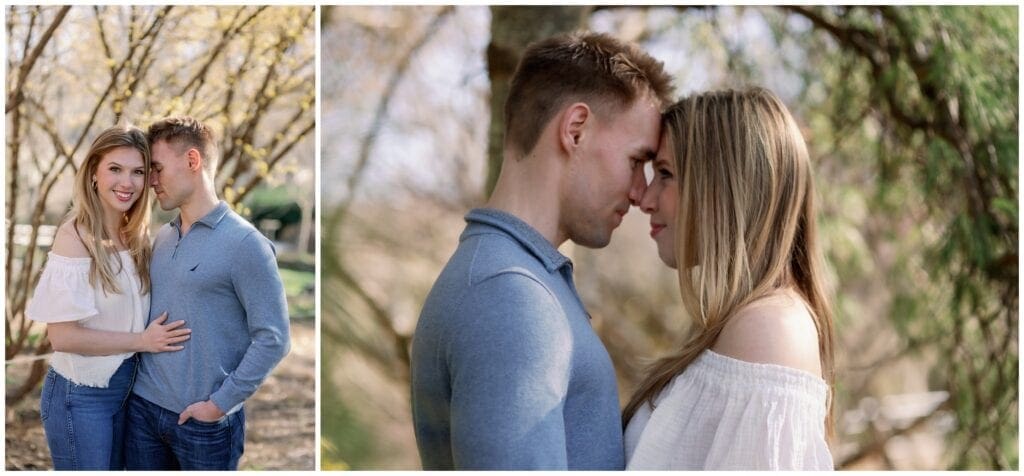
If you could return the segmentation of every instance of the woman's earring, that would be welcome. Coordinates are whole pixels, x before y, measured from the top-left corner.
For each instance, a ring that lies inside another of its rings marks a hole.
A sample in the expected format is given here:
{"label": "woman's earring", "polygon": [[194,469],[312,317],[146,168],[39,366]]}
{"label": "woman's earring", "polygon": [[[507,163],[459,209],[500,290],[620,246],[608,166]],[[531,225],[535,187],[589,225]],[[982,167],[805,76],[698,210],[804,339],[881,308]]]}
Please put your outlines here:
{"label": "woman's earring", "polygon": [[91,182],[92,189],[95,191],[97,190],[97,181],[94,176]]}

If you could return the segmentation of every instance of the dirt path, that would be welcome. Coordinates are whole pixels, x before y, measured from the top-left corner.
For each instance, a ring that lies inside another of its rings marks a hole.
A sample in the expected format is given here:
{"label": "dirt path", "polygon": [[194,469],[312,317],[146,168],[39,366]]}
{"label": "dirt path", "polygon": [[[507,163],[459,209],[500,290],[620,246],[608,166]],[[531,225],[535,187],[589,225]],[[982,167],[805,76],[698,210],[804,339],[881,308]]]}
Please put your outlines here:
{"label": "dirt path", "polygon": [[[246,404],[246,436],[245,451],[238,468],[245,470],[315,470],[315,328],[312,320],[292,321],[291,334],[291,350],[253,397]],[[45,470],[52,469],[44,433],[39,420],[39,390],[6,412],[5,438],[6,470]]]}

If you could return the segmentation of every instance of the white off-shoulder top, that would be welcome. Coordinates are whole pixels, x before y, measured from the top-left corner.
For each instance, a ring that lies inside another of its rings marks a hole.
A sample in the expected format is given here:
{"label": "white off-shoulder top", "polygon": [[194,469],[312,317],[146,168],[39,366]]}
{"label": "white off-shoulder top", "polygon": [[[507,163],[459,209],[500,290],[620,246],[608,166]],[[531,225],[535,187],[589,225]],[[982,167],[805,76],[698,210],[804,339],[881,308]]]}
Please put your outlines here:
{"label": "white off-shoulder top", "polygon": [[[96,288],[89,284],[89,271],[92,258],[74,258],[48,253],[48,260],[26,310],[27,318],[45,323],[76,321],[83,327],[96,330],[130,332],[143,332],[149,312],[150,296],[141,294],[141,283],[133,261],[128,251],[121,251],[116,255],[111,255],[113,270],[120,270],[115,277],[120,293],[106,293],[98,282]],[[49,363],[57,373],[76,384],[105,388],[123,360],[134,354],[129,353],[101,356],[88,356],[63,352],[54,352]]]}
{"label": "white off-shoulder top", "polygon": [[823,379],[801,370],[777,365],[745,362],[706,350],[681,374],[674,378],[656,399],[653,412],[648,404],[641,406],[628,424],[624,435],[627,470],[833,470],[833,460],[826,442],[824,425],[829,388]]}

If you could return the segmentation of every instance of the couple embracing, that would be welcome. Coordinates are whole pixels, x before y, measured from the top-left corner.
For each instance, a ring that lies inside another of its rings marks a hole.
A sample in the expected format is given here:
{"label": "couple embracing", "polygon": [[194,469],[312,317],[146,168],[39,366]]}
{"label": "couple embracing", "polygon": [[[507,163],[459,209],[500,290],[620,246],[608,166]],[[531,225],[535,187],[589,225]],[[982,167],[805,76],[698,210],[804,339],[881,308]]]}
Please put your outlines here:
{"label": "couple embracing", "polygon": [[[30,319],[47,324],[47,333],[54,349],[43,385],[40,413],[55,470],[145,470],[236,469],[243,451],[245,423],[243,405],[290,348],[287,306],[271,242],[217,198],[214,182],[218,152],[211,128],[191,117],[171,117],[152,124],[146,133],[134,126],[114,126],[102,132],[93,143],[75,178],[71,211],[59,227],[42,274],[26,313]],[[179,210],[179,216],[159,229],[152,244],[149,233],[153,193],[163,210]]]}
{"label": "couple embracing", "polygon": [[[708,92],[673,101],[670,80],[660,63],[638,48],[601,34],[555,36],[528,47],[513,77],[505,109],[504,158],[500,176],[486,207],[469,211],[459,245],[426,299],[412,345],[412,401],[415,432],[424,469],[833,469],[827,436],[831,430],[832,358],[832,315],[824,284],[823,259],[817,242],[811,166],[801,132],[780,99],[762,88]],[[650,216],[651,234],[662,262],[677,270],[682,300],[691,325],[673,353],[654,362],[622,411],[613,365],[574,286],[572,262],[556,249],[567,240],[592,248],[605,247],[632,204]],[[648,184],[643,169],[652,160],[654,176]]]}

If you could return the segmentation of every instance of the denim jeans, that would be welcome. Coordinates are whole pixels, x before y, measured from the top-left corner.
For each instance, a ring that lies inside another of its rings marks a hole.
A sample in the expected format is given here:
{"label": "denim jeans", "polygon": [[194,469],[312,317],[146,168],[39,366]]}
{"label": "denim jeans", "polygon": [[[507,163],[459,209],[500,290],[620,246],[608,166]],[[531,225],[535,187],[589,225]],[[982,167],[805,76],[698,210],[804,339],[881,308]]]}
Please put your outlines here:
{"label": "denim jeans", "polygon": [[135,377],[139,357],[133,356],[124,360],[111,379],[108,388],[99,388],[76,384],[63,377],[51,367],[44,380],[40,403],[40,413],[48,445],[55,470],[124,470],[125,404]]}
{"label": "denim jeans", "polygon": [[239,460],[243,453],[245,420],[243,408],[214,422],[204,422],[191,418],[184,424],[178,425],[179,414],[163,408],[132,393],[127,403],[126,467],[130,470],[236,470]]}

